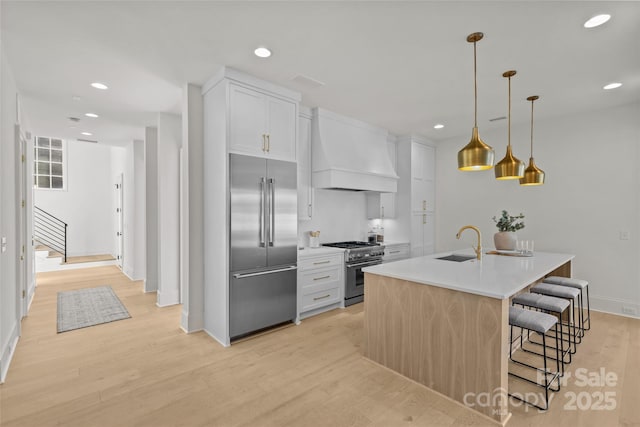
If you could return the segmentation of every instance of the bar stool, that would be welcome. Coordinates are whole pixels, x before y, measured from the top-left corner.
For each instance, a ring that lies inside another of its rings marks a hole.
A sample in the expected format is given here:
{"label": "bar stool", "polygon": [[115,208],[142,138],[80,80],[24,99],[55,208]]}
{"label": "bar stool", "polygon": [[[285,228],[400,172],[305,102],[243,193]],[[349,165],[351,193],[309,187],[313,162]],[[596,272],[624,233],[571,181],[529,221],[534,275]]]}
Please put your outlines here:
{"label": "bar stool", "polygon": [[[586,292],[587,316],[585,320],[583,316],[583,330],[590,330],[590,313],[589,282],[585,280],[581,279],[571,278],[556,276],[550,276],[543,279],[543,282],[548,283],[552,283],[557,285],[571,287],[575,288],[580,289],[580,298],[582,303],[582,307],[584,307],[585,297],[584,299],[585,290]],[[585,327],[585,323],[589,324]]]}
{"label": "bar stool", "polygon": [[[546,295],[531,293],[522,293],[512,299],[512,304],[544,311],[550,314],[556,315],[560,320],[560,352],[562,356],[562,366],[561,376],[564,376],[565,366],[566,363],[571,363],[572,355],[576,349],[575,340],[573,343],[573,351],[572,348],[571,332],[568,328],[568,348],[564,351],[564,338],[562,316],[566,311],[567,317],[567,325],[570,325],[570,312],[569,308],[570,304],[566,299],[547,296]],[[523,351],[541,356],[542,354],[525,348],[521,334],[520,346]],[[529,339],[530,343],[541,346],[542,344]],[[567,355],[569,360],[566,362],[565,359]]]}
{"label": "bar stool", "polygon": [[[569,300],[572,313],[573,313],[573,325],[568,327],[570,332],[572,326],[573,329],[574,342],[578,344],[581,343],[581,338],[584,334],[582,327],[582,317],[578,313],[578,322],[576,322],[576,311],[574,305],[574,301],[579,298],[580,290],[572,287],[559,286],[554,284],[543,282],[531,287],[530,292]],[[580,313],[582,311],[580,304],[578,304]]]}
{"label": "bar stool", "polygon": [[[547,410],[549,406],[549,390],[554,391],[560,391],[560,347],[558,339],[558,332],[557,328],[558,320],[555,316],[544,313],[511,306],[509,310],[510,339],[509,350],[509,359],[514,363],[534,369],[538,372],[542,372],[544,377],[544,385],[509,371],[509,375],[523,380],[545,389],[545,407],[540,406],[527,400],[522,397],[509,393],[509,396],[542,410]],[[543,346],[543,369],[513,359],[512,349],[513,345],[513,326],[521,328],[521,337],[525,329],[536,332],[542,336]],[[555,328],[556,346],[556,372],[552,372],[547,368],[546,341],[546,334],[551,328]],[[552,389],[552,383],[557,380],[557,389]],[[549,380],[549,375],[552,375],[551,380]]]}

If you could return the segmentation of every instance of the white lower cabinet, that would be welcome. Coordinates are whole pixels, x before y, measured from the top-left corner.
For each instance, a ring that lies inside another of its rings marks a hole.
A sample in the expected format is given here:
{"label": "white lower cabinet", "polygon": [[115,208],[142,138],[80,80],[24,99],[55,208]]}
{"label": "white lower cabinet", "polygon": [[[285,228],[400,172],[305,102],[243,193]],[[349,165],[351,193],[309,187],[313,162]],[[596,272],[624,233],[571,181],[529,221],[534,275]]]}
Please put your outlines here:
{"label": "white lower cabinet", "polygon": [[301,319],[339,307],[343,302],[344,276],[343,272],[344,268],[344,254],[340,252],[335,254],[312,256],[307,256],[299,258],[298,279],[298,306],[299,318]]}
{"label": "white lower cabinet", "polygon": [[407,241],[407,243],[385,244],[385,247],[383,259],[383,263],[405,259],[410,258],[411,256],[410,249],[410,245]]}

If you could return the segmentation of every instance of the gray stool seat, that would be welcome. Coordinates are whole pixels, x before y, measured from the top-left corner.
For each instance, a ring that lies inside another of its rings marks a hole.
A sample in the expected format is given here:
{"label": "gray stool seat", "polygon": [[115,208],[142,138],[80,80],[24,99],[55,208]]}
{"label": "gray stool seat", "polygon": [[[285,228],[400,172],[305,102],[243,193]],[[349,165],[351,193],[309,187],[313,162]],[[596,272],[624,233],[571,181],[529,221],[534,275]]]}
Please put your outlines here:
{"label": "gray stool seat", "polygon": [[556,276],[552,276],[544,278],[543,282],[548,283],[570,287],[581,289],[584,289],[588,286],[589,282],[585,280],[581,279],[571,278]]}
{"label": "gray stool seat", "polygon": [[523,293],[513,298],[512,302],[515,304],[538,308],[543,310],[561,313],[568,308],[570,304],[567,299],[558,298],[541,294],[531,293]]}
{"label": "gray stool seat", "polygon": [[[590,312],[589,283],[587,280],[555,276],[549,276],[542,281],[545,283],[551,283],[560,286],[569,287],[579,289],[581,293],[578,302],[579,310],[579,314],[582,321],[582,335],[584,335],[584,331],[590,330]],[[586,294],[587,316],[584,318],[585,292]]]}
{"label": "gray stool seat", "polygon": [[543,282],[534,286],[530,290],[531,292],[555,297],[571,299],[577,298],[580,294],[580,289],[575,288],[571,287],[560,286],[553,284]]}
{"label": "gray stool seat", "polygon": [[531,330],[539,333],[544,334],[557,323],[557,319],[555,316],[544,313],[523,309],[511,306],[509,309],[509,325]]}

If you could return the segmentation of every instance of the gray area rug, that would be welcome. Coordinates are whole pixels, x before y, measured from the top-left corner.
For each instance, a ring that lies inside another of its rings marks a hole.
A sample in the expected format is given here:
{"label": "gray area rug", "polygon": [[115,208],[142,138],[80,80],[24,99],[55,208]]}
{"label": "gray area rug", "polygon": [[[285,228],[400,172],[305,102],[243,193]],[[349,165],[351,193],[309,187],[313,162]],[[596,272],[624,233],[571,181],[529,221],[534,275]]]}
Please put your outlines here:
{"label": "gray area rug", "polygon": [[57,332],[59,333],[104,323],[107,323],[132,317],[128,312],[111,287],[107,285],[99,287],[76,290],[72,291],[58,292],[57,297]]}

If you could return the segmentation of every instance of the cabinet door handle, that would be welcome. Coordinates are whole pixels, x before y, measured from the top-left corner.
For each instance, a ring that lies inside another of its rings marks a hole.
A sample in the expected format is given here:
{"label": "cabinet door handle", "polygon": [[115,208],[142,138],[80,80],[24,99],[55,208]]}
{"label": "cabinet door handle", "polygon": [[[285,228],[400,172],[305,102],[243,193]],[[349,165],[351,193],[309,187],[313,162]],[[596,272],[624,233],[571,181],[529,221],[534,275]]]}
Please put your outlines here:
{"label": "cabinet door handle", "polygon": [[325,260],[327,261],[314,262],[314,265],[326,264],[332,262],[329,260]]}
{"label": "cabinet door handle", "polygon": [[266,152],[266,134],[262,134],[263,143],[262,147],[262,151],[265,152]]}
{"label": "cabinet door handle", "polygon": [[384,218],[384,206],[382,206],[381,209],[381,217]]}
{"label": "cabinet door handle", "polygon": [[266,138],[267,142],[266,151],[269,152],[270,150],[270,135],[268,134],[267,133]]}
{"label": "cabinet door handle", "polygon": [[330,294],[325,295],[320,297],[314,297],[313,300],[315,301],[323,299],[330,297]]}
{"label": "cabinet door handle", "polygon": [[423,210],[426,210],[426,200],[423,200]]}
{"label": "cabinet door handle", "polygon": [[399,253],[402,251],[398,250],[396,251],[391,251],[388,253],[392,254]]}
{"label": "cabinet door handle", "polygon": [[310,204],[308,204],[308,216],[311,217],[312,217],[312,205]]}
{"label": "cabinet door handle", "polygon": [[423,214],[423,224],[426,224],[426,214]]}
{"label": "cabinet door handle", "polygon": [[331,277],[332,276],[328,275],[326,276],[319,277],[312,279],[315,281],[327,279]]}

